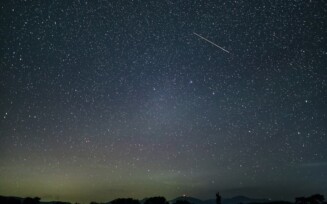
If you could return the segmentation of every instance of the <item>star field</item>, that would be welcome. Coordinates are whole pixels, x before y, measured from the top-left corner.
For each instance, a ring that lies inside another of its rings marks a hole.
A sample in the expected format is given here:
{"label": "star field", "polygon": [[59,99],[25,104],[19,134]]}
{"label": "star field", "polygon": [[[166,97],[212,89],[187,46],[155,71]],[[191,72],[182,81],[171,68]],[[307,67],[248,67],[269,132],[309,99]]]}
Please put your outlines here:
{"label": "star field", "polygon": [[[0,195],[39,196],[45,200],[61,200],[87,202],[93,200],[104,202],[119,197],[141,198],[160,195],[171,198],[185,194],[205,199],[214,197],[215,191],[220,191],[223,196],[244,195],[277,199],[292,199],[297,196],[319,193],[327,195],[327,156],[326,115],[327,59],[326,40],[327,32],[326,3],[321,1],[139,1],[7,1],[0,4],[0,178]],[[202,39],[195,33],[218,45],[226,51]]]}

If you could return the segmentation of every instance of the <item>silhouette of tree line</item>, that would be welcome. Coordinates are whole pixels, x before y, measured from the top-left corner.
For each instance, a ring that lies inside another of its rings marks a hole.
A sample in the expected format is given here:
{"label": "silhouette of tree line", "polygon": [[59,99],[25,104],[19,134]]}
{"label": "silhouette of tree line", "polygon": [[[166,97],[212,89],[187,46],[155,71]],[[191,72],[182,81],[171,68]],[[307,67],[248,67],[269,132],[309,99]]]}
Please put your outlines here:
{"label": "silhouette of tree line", "polygon": [[[40,204],[40,198],[38,197],[31,198],[31,197],[22,198],[16,197],[10,197],[0,196],[0,204]],[[299,197],[295,198],[295,204],[327,204],[324,200],[325,200],[324,196],[320,194],[315,194],[308,197]],[[158,196],[156,197],[147,198],[144,202],[142,202],[144,204],[169,204],[165,197]],[[132,198],[119,198],[110,202],[110,204],[141,204],[141,202],[140,201]],[[189,200],[184,199],[178,199],[172,204],[193,204],[188,201]],[[219,191],[216,195],[216,204],[222,204],[221,197],[219,193]],[[283,204],[288,203],[290,202],[282,201],[273,201],[275,202],[264,203],[267,204]],[[51,204],[69,204],[71,203],[65,202],[51,202]],[[92,204],[99,204],[101,203],[94,202],[89,203]]]}
{"label": "silhouette of tree line", "polygon": [[295,204],[318,204],[327,203],[323,201],[325,200],[325,199],[323,195],[319,194],[315,194],[313,195],[312,195],[308,197],[297,197],[295,200]]}
{"label": "silhouette of tree line", "polygon": [[[40,200],[42,200],[38,197],[31,198],[31,197],[22,198],[16,197],[10,197],[0,196],[0,204],[40,204]],[[55,202],[51,202],[51,204],[69,204],[71,203],[67,202],[53,201]]]}
{"label": "silhouette of tree line", "polygon": [[40,202],[40,198],[38,197],[31,198],[31,197],[22,198],[14,197],[8,197],[0,196],[0,203],[7,204],[39,204]]}

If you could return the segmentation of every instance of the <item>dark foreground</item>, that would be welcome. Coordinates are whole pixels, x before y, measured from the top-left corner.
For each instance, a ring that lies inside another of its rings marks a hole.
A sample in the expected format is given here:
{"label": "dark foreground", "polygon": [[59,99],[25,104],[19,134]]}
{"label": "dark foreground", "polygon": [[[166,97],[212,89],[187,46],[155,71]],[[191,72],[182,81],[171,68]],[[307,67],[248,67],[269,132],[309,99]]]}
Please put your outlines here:
{"label": "dark foreground", "polygon": [[[164,197],[159,197],[161,196],[148,198],[142,200],[138,200],[131,198],[119,198],[112,201],[106,202],[104,203],[90,202],[90,204],[327,204],[323,195],[319,194],[315,194],[308,197],[297,197],[294,202],[284,201],[271,201],[263,199],[251,199],[246,197],[240,196],[235,197],[230,199],[222,199],[218,192],[216,195],[216,199],[203,201],[190,197],[179,197],[168,202]],[[0,196],[0,204],[73,204],[69,202],[55,201],[44,202],[38,197],[33,198],[29,197],[24,198],[11,196]]]}

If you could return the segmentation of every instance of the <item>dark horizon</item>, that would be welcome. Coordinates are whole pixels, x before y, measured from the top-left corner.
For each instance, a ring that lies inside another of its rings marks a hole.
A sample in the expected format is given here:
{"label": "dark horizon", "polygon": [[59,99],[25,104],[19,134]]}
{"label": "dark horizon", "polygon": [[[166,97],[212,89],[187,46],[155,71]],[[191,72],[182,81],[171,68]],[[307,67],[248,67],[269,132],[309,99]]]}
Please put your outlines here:
{"label": "dark horizon", "polygon": [[[104,203],[111,202],[111,201],[123,198],[130,198],[135,199],[141,201],[154,197],[163,197],[167,199],[167,201],[171,202],[177,199],[177,200],[190,199],[199,199],[199,200],[204,202],[209,201],[209,200],[213,202],[215,199],[215,195],[214,193],[211,197],[203,198],[185,194],[181,195],[178,195],[174,197],[168,197],[161,195],[163,194],[157,193],[159,194],[154,194],[150,196],[141,197],[137,198],[138,197],[126,196],[116,197],[112,198],[109,194],[107,199],[98,200],[96,199],[86,200],[78,199],[72,200],[60,198],[60,196],[52,196],[48,195],[44,196],[36,195],[4,195],[0,194],[0,198],[2,196],[8,197],[31,198],[40,198],[40,202],[46,202],[57,201],[61,202],[80,203],[80,204],[87,203],[95,202],[100,203]],[[276,198],[266,197],[255,197],[247,195],[239,194],[228,196],[220,193],[225,191],[222,191],[218,193],[221,197],[222,201],[225,201],[235,199],[249,199],[256,202],[252,202],[255,203],[266,203],[270,202],[283,201],[293,203],[295,202],[296,198],[305,197],[309,198],[307,197],[314,195],[325,195],[318,192],[310,194],[299,194],[293,197],[288,198],[288,199],[281,197]]]}
{"label": "dark horizon", "polygon": [[[184,195],[176,197],[171,199],[167,199],[163,196],[159,195],[147,197],[140,199],[129,197],[125,197],[117,198],[100,202],[95,200],[89,201],[78,201],[80,202],[55,199],[44,199],[40,197],[36,196],[28,196],[24,197],[16,196],[8,196],[0,195],[0,202],[4,204],[13,204],[17,202],[6,200],[4,200],[10,198],[19,199],[22,204],[31,204],[40,202],[45,202],[76,203],[80,204],[87,203],[100,203],[123,204],[151,204],[169,204],[167,203],[176,204],[238,204],[242,203],[257,204],[261,203],[274,204],[289,204],[293,203],[298,204],[326,204],[325,200],[324,195],[316,193],[309,196],[301,196],[295,197],[292,201],[282,200],[276,200],[265,198],[256,198],[239,195],[228,198],[224,197],[223,198],[219,192],[215,196],[215,198],[207,199],[200,199],[195,197]],[[161,202],[163,198],[164,203],[159,202],[147,202],[154,199],[158,201],[158,197]],[[178,203],[178,201],[187,201],[187,203]],[[137,201],[136,203],[133,201]]]}

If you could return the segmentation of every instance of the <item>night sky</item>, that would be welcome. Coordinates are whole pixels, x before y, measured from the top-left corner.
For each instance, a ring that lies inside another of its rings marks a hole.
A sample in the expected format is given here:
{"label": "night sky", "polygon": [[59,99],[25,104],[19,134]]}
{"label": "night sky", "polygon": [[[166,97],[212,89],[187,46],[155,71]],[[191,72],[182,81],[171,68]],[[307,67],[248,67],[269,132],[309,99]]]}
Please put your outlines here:
{"label": "night sky", "polygon": [[169,199],[186,194],[203,199],[214,198],[216,192],[220,191],[223,197],[242,195],[275,199],[293,199],[297,196],[307,196],[314,193],[327,194],[327,2],[322,0],[286,1],[226,1],[172,0],[144,1],[135,0],[61,1],[8,1],[0,2],[0,195],[38,196],[45,200],[58,200],[86,202],[92,201],[109,201],[118,197],[133,197],[139,199],[152,196],[161,195]]}

